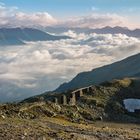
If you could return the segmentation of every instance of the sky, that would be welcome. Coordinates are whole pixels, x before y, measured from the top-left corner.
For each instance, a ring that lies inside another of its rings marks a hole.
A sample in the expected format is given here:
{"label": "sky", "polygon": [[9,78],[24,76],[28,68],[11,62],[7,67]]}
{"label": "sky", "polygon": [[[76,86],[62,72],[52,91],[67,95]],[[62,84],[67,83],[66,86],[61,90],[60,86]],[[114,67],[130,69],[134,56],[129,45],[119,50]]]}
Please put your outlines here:
{"label": "sky", "polygon": [[140,1],[138,0],[0,0],[1,4],[4,4],[6,8],[14,7],[18,8],[18,11],[29,13],[42,12],[46,12],[58,20],[65,20],[70,18],[84,16],[88,16],[92,14],[115,14],[122,17],[126,18],[128,23],[131,28],[135,28],[140,26],[140,21],[139,17],[140,13]]}
{"label": "sky", "polygon": [[131,11],[132,9],[140,12],[140,1],[138,0],[1,0],[1,2],[6,4],[8,6],[17,6],[19,9],[24,10],[31,12],[36,11],[47,11],[56,14],[56,15],[61,13],[63,15],[73,12],[78,13],[84,13],[88,11],[92,10],[92,7],[95,7],[93,8],[101,10],[101,12],[116,12],[118,13],[128,11],[130,10]]}

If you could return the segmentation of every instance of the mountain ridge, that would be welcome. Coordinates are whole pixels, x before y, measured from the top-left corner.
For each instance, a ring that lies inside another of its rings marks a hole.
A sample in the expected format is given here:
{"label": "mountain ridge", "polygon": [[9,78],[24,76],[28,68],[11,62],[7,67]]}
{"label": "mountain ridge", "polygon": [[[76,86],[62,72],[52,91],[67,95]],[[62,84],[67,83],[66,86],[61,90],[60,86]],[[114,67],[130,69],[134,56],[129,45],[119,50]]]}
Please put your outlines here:
{"label": "mountain ridge", "polygon": [[90,33],[105,34],[125,34],[130,37],[138,37],[139,39],[140,35],[140,29],[138,28],[132,30],[126,27],[114,26],[116,27],[104,26],[106,27],[98,28],[76,28],[60,27],[46,27],[45,30],[51,33],[55,33],[54,32],[59,34],[65,32],[69,31],[67,30],[72,30],[78,33],[86,33],[90,34]]}
{"label": "mountain ridge", "polygon": [[61,85],[54,91],[57,92],[63,92],[72,89],[80,88],[85,86],[89,86],[93,84],[97,84],[101,83],[105,81],[111,80],[116,78],[131,77],[135,76],[140,75],[140,65],[138,65],[138,63],[140,60],[140,53],[139,53],[135,55],[134,55],[120,61],[107,65],[97,68],[87,72],[84,72],[80,73],[69,82]]}
{"label": "mountain ridge", "polygon": [[70,37],[66,36],[58,36],[52,35],[43,31],[39,30],[40,29],[28,28],[0,28],[0,45],[2,46],[11,45],[9,46],[14,45],[22,45],[27,44],[24,42],[29,41],[53,41],[63,39],[70,39]]}

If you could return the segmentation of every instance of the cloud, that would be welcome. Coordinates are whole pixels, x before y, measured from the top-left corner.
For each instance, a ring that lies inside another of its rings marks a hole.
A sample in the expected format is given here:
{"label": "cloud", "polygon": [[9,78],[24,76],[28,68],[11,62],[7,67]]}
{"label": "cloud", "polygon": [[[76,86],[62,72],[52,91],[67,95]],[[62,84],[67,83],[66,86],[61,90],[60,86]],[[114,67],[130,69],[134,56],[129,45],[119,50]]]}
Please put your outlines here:
{"label": "cloud", "polygon": [[29,27],[36,26],[48,26],[53,25],[57,23],[57,20],[52,17],[51,15],[46,12],[42,12],[41,14],[41,12],[30,14],[25,13],[21,12],[19,12],[15,14],[15,22],[16,20],[15,24],[14,21],[12,23],[19,26],[25,26],[25,25]]}
{"label": "cloud", "polygon": [[22,12],[17,8],[19,7],[7,7],[3,4],[0,4],[0,26],[3,27],[30,27],[45,26],[43,27],[53,25],[57,23],[57,20],[48,13],[46,12],[42,12],[28,13]]}
{"label": "cloud", "polygon": [[55,18],[47,12],[35,12],[29,13],[23,12],[17,7],[7,7],[4,3],[0,3],[0,27],[45,27],[50,26],[71,27],[90,28],[99,28],[107,26],[112,26],[112,27],[120,25],[118,26],[121,26],[134,27],[135,23],[132,23],[129,19],[128,17],[121,16],[117,14],[113,13],[99,13],[97,8],[93,6],[92,9],[93,14],[83,16],[67,18],[63,20],[57,19]]}
{"label": "cloud", "polygon": [[41,93],[48,90],[53,90],[62,83],[70,80],[78,73],[84,71],[88,71],[94,68],[115,62],[133,54],[140,52],[140,39],[131,37],[121,34],[111,35],[113,34],[94,34],[96,33],[88,34],[78,34],[71,30],[65,33],[63,33],[73,37],[73,39],[65,40],[54,41],[36,42],[27,42],[27,44],[23,46],[8,46],[3,49],[0,49],[0,99],[4,101],[13,100],[18,100],[37,94]]}
{"label": "cloud", "polygon": [[4,6],[6,5],[2,2],[0,2],[0,6]]}
{"label": "cloud", "polygon": [[92,6],[91,10],[94,11],[98,11],[100,9],[94,6]]}
{"label": "cloud", "polygon": [[99,28],[107,26],[114,26],[112,27],[117,26],[125,26],[127,21],[128,20],[124,17],[120,16],[116,14],[111,14],[109,13],[105,14],[101,14],[95,13],[88,16],[76,17],[75,18],[73,17],[70,19],[66,20],[62,22],[59,23],[61,24],[57,26],[68,27],[72,27],[87,28]]}

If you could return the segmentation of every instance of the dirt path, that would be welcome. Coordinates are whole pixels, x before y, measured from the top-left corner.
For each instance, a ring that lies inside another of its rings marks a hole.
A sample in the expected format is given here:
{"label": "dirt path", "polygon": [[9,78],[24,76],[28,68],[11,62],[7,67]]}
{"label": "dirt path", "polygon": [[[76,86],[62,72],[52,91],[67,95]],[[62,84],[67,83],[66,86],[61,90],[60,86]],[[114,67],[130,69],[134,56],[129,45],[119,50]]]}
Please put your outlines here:
{"label": "dirt path", "polygon": [[[135,136],[133,137],[129,137],[129,134],[128,135],[124,133],[128,133],[124,131],[123,133],[119,127],[117,132],[117,130],[113,132],[114,131],[109,131],[111,130],[107,127],[101,127],[97,129],[94,125],[94,127],[89,129],[85,128],[80,128],[73,126],[68,126],[70,125],[65,126],[60,124],[53,123],[53,122],[48,121],[42,125],[46,125],[50,128],[54,130],[58,133],[62,131],[65,131],[63,132],[67,133],[73,137],[73,139],[90,140],[95,140],[93,139],[98,140],[125,140],[130,139],[128,140],[133,140]],[[137,127],[136,130],[133,129],[133,131],[137,131],[135,130],[139,131]],[[129,132],[129,130],[127,131]],[[130,131],[132,131],[131,129]],[[138,140],[140,140],[139,138]]]}

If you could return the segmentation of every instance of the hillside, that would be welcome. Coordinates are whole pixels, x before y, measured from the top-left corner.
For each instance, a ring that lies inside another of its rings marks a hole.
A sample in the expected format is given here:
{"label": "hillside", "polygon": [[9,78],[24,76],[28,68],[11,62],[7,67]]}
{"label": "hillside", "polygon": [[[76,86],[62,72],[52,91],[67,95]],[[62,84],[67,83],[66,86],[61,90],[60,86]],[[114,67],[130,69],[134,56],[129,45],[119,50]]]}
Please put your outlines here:
{"label": "hillside", "polygon": [[101,83],[105,81],[109,81],[113,79],[127,77],[133,77],[138,76],[139,78],[140,72],[140,63],[139,65],[140,59],[140,54],[136,54],[136,55],[130,57],[118,62],[108,65],[98,68],[94,69],[91,71],[87,72],[83,72],[79,74],[69,82],[61,85],[54,91],[57,92],[63,92],[68,90],[72,90],[78,88],[84,87],[92,85],[95,85]]}
{"label": "hillside", "polygon": [[[0,105],[0,123],[1,127],[0,132],[1,133],[0,138],[3,139],[8,139],[13,138],[18,140],[22,137],[28,140],[32,138],[35,139],[44,139],[51,140],[52,138],[57,140],[62,139],[66,140],[71,139],[77,140],[78,139],[84,140],[83,136],[88,140],[96,139],[99,140],[103,139],[110,140],[110,139],[115,140],[117,139],[122,140],[127,139],[131,139],[131,140],[140,138],[139,131],[139,125],[135,125],[134,123],[140,124],[140,114],[137,112],[129,112],[125,107],[123,101],[126,99],[140,99],[140,89],[139,87],[140,83],[140,79],[132,78],[125,78],[121,80],[114,80],[110,82],[105,82],[97,86],[84,87],[81,89],[58,94],[45,94],[29,98],[17,104],[6,104]],[[77,96],[79,90],[83,90],[83,94]],[[72,98],[73,103],[71,105],[70,98]],[[71,96],[73,92],[76,96]],[[57,101],[53,100],[57,98]]]}
{"label": "hillside", "polygon": [[[78,107],[81,111],[85,111],[86,115],[87,113],[89,118],[86,119],[88,119],[95,120],[101,117],[102,118],[109,120],[118,121],[127,121],[132,121],[131,119],[129,120],[129,116],[127,120],[127,116],[131,115],[132,114],[127,114],[127,112],[125,108],[124,109],[124,105],[123,101],[126,99],[140,99],[140,87],[139,89],[140,79],[138,78],[125,78],[121,80],[114,80],[110,82],[105,82],[99,85],[95,86],[85,87],[78,89],[74,91],[70,91],[61,93],[53,93],[43,94],[29,98],[23,101],[22,103],[31,103],[43,101],[47,102],[49,101],[54,102],[56,103],[70,106],[77,105]],[[76,115],[79,117],[85,119],[86,116],[82,116],[80,112]],[[76,120],[76,117],[72,118]],[[116,116],[116,113],[118,117],[114,117]],[[64,110],[64,114],[66,115],[65,112]],[[135,121],[138,119],[134,119]],[[68,108],[63,109],[65,110],[66,109]]]}
{"label": "hillside", "polygon": [[45,41],[54,40],[67,39],[70,37],[64,36],[55,36],[39,30],[38,29],[28,28],[1,28],[0,31],[0,44],[1,46],[8,45],[22,45],[26,43],[23,41]]}

